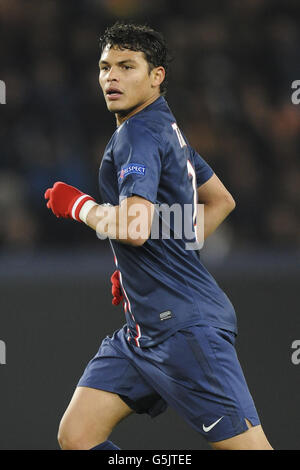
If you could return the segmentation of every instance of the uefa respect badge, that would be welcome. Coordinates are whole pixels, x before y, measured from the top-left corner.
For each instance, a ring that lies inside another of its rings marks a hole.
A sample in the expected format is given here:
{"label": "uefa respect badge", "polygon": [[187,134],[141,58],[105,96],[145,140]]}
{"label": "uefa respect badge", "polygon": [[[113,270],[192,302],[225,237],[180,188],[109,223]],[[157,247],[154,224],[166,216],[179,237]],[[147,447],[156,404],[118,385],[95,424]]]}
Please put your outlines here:
{"label": "uefa respect badge", "polygon": [[136,163],[130,163],[121,168],[120,175],[119,174],[120,179],[124,179],[126,177],[131,174],[136,174],[140,176],[145,176],[146,169],[145,165],[140,164]]}

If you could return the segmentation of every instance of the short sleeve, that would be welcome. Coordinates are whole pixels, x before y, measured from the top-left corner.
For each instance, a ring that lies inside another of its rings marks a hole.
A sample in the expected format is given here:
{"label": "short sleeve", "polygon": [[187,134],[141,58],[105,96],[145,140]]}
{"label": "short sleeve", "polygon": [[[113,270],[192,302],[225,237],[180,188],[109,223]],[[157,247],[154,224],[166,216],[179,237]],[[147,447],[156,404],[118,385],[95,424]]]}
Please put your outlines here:
{"label": "short sleeve", "polygon": [[192,148],[191,149],[192,153],[194,162],[194,167],[196,175],[197,187],[201,186],[203,184],[210,179],[214,172],[212,169],[202,157]]}
{"label": "short sleeve", "polygon": [[134,195],[140,196],[155,204],[156,202],[161,170],[161,162],[158,139],[145,125],[145,123],[137,120],[127,120],[121,127],[116,138],[113,150],[114,163],[117,172],[119,195],[120,202],[124,199]]}

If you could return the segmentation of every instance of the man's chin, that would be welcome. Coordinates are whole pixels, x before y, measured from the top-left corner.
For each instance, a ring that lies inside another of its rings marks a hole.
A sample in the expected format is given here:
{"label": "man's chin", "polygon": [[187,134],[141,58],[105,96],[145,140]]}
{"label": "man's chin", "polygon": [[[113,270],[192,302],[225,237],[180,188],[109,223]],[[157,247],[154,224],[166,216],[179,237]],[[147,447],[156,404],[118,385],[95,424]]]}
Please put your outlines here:
{"label": "man's chin", "polygon": [[123,108],[117,103],[107,103],[107,107],[110,112],[115,114],[119,114],[122,115],[122,114],[126,115],[127,111]]}
{"label": "man's chin", "polygon": [[123,117],[129,114],[135,107],[127,108],[122,107],[117,103],[108,103],[107,106],[108,110],[112,113],[119,115],[121,117]]}
{"label": "man's chin", "polygon": [[110,107],[108,108],[109,112],[110,112],[114,114],[117,114],[121,116],[124,116],[128,113],[122,109],[114,108],[115,107]]}

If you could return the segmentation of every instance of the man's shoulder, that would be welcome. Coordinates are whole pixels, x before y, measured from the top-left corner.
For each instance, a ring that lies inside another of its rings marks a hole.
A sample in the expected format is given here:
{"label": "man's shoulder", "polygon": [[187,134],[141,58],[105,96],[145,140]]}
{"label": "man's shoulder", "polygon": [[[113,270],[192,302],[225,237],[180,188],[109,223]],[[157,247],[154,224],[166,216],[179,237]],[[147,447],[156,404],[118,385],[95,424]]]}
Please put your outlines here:
{"label": "man's shoulder", "polygon": [[159,99],[128,119],[119,126],[114,135],[114,142],[121,143],[130,142],[134,143],[141,142],[150,142],[159,144],[161,146],[167,139],[167,135],[171,128],[171,123],[175,120],[164,98],[160,97]]}
{"label": "man's shoulder", "polygon": [[142,115],[143,116],[135,115],[123,123],[117,131],[115,138],[120,141],[124,140],[131,141],[150,141],[154,141],[161,142],[161,125],[159,121],[154,117]]}

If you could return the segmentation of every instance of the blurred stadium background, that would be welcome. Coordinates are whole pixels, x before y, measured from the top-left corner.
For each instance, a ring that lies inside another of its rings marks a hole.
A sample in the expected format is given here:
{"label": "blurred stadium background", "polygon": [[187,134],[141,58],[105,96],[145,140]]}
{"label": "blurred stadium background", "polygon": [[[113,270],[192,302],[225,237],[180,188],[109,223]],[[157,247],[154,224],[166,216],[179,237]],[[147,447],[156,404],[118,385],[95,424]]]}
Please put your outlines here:
{"label": "blurred stadium background", "polygon": [[[291,343],[300,337],[299,321],[300,177],[300,107],[291,102],[291,83],[300,78],[300,3],[296,0],[231,0],[223,1],[127,0],[43,1],[0,0],[0,79],[6,83],[6,104],[0,107],[1,158],[0,163],[0,296],[1,300],[0,339],[6,342],[7,354],[6,364],[0,365],[0,410],[1,416],[0,449],[57,449],[56,434],[58,423],[85,365],[96,351],[102,338],[123,324],[123,313],[111,305],[109,278],[114,269],[108,241],[102,242],[86,227],[70,221],[58,220],[45,208],[44,190],[59,179],[99,198],[97,177],[103,151],[115,128],[114,117],[108,114],[98,83],[99,37],[105,27],[120,19],[146,23],[163,32],[173,53],[167,98],[180,126],[190,142],[214,169],[236,200],[237,207],[220,229],[205,244],[201,257],[236,306],[240,331],[237,344],[239,356],[269,439],[275,447],[300,449],[297,424],[300,413],[298,402],[300,367],[291,362]],[[170,410],[154,421],[144,416],[132,416],[114,432],[113,438],[121,447],[129,449],[206,449],[206,443]]]}

